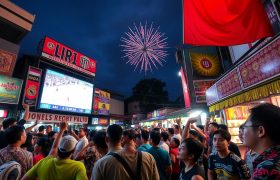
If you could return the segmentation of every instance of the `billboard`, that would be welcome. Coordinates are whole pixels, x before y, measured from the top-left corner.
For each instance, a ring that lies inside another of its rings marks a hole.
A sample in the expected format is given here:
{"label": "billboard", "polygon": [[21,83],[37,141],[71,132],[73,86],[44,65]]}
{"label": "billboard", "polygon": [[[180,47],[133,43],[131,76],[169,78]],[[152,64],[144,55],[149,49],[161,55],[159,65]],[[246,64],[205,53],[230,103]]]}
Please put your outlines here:
{"label": "billboard", "polygon": [[18,104],[18,102],[20,95],[22,84],[22,80],[14,78],[13,78],[6,76],[0,75],[0,103],[13,104]]}
{"label": "billboard", "polygon": [[42,56],[50,60],[76,70],[83,73],[91,76],[95,76],[96,70],[96,61],[62,44],[48,37],[45,37],[43,45],[42,54]]}
{"label": "billboard", "polygon": [[109,115],[110,113],[110,93],[103,91],[97,88],[95,88],[94,99],[93,114],[100,115]]}
{"label": "billboard", "polygon": [[206,90],[212,86],[216,81],[214,80],[195,80],[193,81],[195,97],[197,103],[206,103]]}
{"label": "billboard", "polygon": [[13,71],[15,64],[17,56],[16,54],[5,51],[1,49],[0,50],[0,74],[10,76],[12,76]]}
{"label": "billboard", "polygon": [[43,70],[30,66],[29,67],[29,68],[26,82],[24,94],[23,102],[31,106],[35,106],[36,104],[39,90],[40,82],[42,71]]}

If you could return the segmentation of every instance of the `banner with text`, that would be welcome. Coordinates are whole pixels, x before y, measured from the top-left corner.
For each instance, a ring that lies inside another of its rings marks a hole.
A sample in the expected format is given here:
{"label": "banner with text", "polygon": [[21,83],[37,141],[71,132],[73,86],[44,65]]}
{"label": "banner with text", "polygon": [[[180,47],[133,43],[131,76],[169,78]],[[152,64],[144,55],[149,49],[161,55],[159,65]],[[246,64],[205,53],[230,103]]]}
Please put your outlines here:
{"label": "banner with text", "polygon": [[23,102],[31,106],[36,106],[37,99],[39,90],[40,80],[42,72],[42,70],[31,66],[29,66],[28,74],[27,77],[26,82],[24,95]]}

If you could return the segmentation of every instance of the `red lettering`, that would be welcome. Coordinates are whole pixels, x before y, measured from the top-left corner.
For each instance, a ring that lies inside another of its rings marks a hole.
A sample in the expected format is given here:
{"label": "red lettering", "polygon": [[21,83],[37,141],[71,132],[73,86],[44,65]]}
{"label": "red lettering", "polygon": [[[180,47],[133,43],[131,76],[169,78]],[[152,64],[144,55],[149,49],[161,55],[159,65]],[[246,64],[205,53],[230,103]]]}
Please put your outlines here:
{"label": "red lettering", "polygon": [[50,114],[49,116],[49,120],[52,120],[52,116],[54,115]]}
{"label": "red lettering", "polygon": [[58,115],[55,115],[55,116],[54,120],[57,121],[58,121]]}
{"label": "red lettering", "polygon": [[36,120],[41,120],[41,114],[37,113]]}
{"label": "red lettering", "polygon": [[36,114],[34,113],[31,114],[31,119],[35,119],[36,121]]}
{"label": "red lettering", "polygon": [[45,120],[45,114],[42,114],[42,115],[41,119],[44,120]]}

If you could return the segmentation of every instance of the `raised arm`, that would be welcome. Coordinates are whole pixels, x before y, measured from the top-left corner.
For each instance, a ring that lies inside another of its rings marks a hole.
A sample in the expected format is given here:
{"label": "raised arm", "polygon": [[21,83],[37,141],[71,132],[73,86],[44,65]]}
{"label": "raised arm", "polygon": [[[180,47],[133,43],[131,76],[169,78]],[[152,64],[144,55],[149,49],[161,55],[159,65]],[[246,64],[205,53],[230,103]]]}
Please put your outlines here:
{"label": "raised arm", "polygon": [[34,125],[31,126],[25,129],[26,133],[32,132],[31,131],[38,123],[38,121],[36,120]]}
{"label": "raised arm", "polygon": [[52,147],[49,153],[49,155],[54,156],[56,156],[58,151],[58,146],[63,135],[65,130],[67,129],[67,125],[66,121],[62,121],[60,124],[60,130],[57,137],[54,142]]}
{"label": "raised arm", "polygon": [[22,104],[23,107],[25,111],[24,115],[23,120],[27,121],[29,117],[29,105],[27,104]]}
{"label": "raised arm", "polygon": [[193,124],[191,124],[191,128],[197,131],[202,137],[206,139],[207,137],[202,130]]}
{"label": "raised arm", "polygon": [[176,118],[176,122],[179,128],[179,132],[181,136],[182,134],[181,122],[181,118]]}
{"label": "raised arm", "polygon": [[183,131],[182,136],[182,140],[183,140],[189,137],[189,133],[190,127],[191,124],[197,121],[197,117],[193,118],[189,118]]}

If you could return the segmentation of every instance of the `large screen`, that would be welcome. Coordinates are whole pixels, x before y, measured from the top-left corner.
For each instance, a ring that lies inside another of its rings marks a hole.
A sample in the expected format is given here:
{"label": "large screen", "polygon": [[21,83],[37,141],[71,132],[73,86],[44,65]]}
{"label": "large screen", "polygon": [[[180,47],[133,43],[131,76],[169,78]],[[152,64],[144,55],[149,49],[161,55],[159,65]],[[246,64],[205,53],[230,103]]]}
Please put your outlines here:
{"label": "large screen", "polygon": [[91,114],[92,107],[93,91],[93,84],[77,79],[55,71],[47,69],[43,87],[41,98],[39,106],[41,109],[45,109],[70,112]]}

